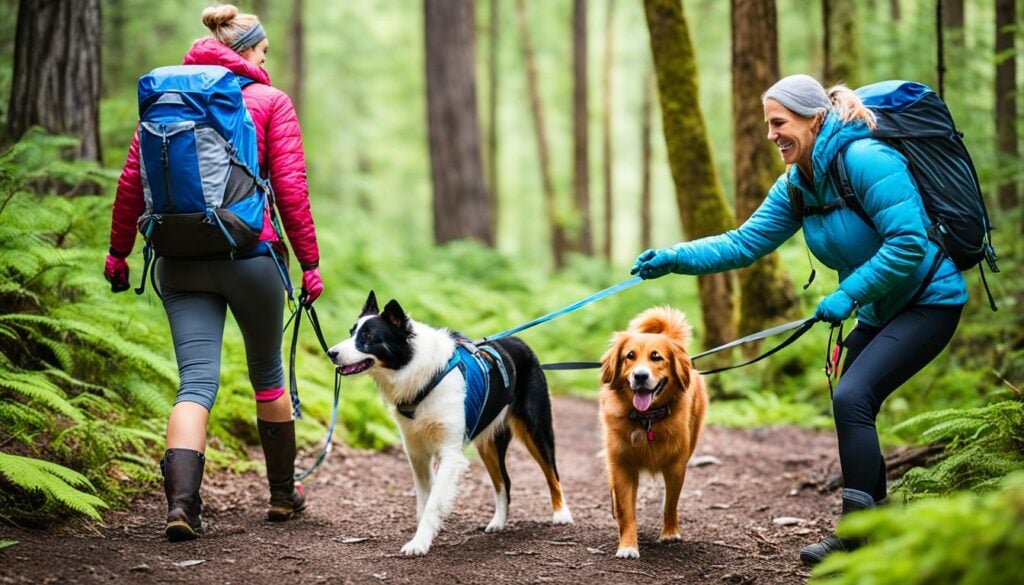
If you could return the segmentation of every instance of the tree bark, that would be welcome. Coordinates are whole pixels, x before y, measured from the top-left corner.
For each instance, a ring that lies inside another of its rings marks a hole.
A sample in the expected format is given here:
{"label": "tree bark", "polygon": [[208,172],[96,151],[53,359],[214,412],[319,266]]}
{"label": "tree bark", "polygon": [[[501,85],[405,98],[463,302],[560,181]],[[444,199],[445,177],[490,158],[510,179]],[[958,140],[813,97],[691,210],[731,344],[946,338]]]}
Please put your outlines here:
{"label": "tree bark", "polygon": [[551,234],[551,245],[554,267],[559,270],[565,266],[568,241],[564,227],[558,213],[557,197],[550,169],[550,159],[543,108],[541,103],[537,68],[534,60],[525,0],[516,0],[517,20],[522,42],[522,52],[527,71],[528,88],[538,152],[538,160],[544,196],[545,209]]}
{"label": "tree bark", "polygon": [[574,138],[573,167],[573,180],[574,198],[579,218],[579,227],[577,241],[577,248],[581,253],[589,256],[593,254],[592,222],[589,189],[588,107],[587,42],[587,0],[574,0],[573,5],[573,134]]}
{"label": "tree bark", "polygon": [[603,188],[604,228],[602,254],[606,261],[611,262],[614,238],[613,163],[612,138],[612,87],[614,24],[614,12],[615,0],[608,0],[604,31],[604,52],[602,70],[602,178]]}
{"label": "tree bark", "polygon": [[652,67],[645,75],[641,111],[641,129],[642,159],[641,166],[642,180],[640,198],[640,249],[645,250],[653,247],[652,234],[652,183],[651,179],[653,156],[653,105],[656,89],[654,72]]}
{"label": "tree bark", "polygon": [[496,234],[500,210],[499,202],[498,127],[499,79],[499,52],[500,16],[498,0],[489,0],[490,31],[488,42],[488,123],[486,169],[487,167],[489,204],[492,210],[491,231]]}
{"label": "tree bark", "polygon": [[99,128],[99,102],[101,87],[101,14],[99,0],[51,0],[46,2],[20,0],[18,11],[12,84],[8,111],[7,134],[11,141],[17,141],[31,127],[37,125],[52,133],[73,136],[79,140],[78,146],[70,153],[73,157],[102,163]]}
{"label": "tree bark", "polygon": [[305,62],[304,39],[304,13],[303,6],[304,0],[294,0],[290,26],[289,55],[291,63],[292,85],[289,95],[296,109],[297,113],[301,115],[304,103],[304,78]]}
{"label": "tree bark", "polygon": [[[997,135],[997,153],[1000,169],[1021,169],[1021,161],[1019,156],[1017,128],[1018,119],[1016,98],[1017,93],[1015,37],[1014,26],[1019,24],[1016,19],[1016,9],[1015,0],[996,0],[995,5],[996,35],[995,44],[996,61],[995,82],[995,123]],[[1007,211],[1016,210],[1019,204],[1019,183],[1017,174],[1011,174],[999,182],[997,190],[1000,210]],[[1024,233],[1024,220],[1017,227],[1020,233]]]}
{"label": "tree bark", "polygon": [[827,87],[834,84],[843,83],[850,87],[856,87],[859,83],[859,48],[856,12],[856,2],[852,0],[822,0],[824,25],[824,42],[825,64],[823,83]]}
{"label": "tree bark", "polygon": [[[688,240],[722,233],[734,225],[734,219],[728,207],[717,175],[699,102],[697,69],[694,52],[680,0],[645,0],[645,10],[658,84],[664,132],[671,171],[676,188],[676,198],[683,228]],[[711,347],[735,338],[733,286],[727,273],[697,277],[705,335],[704,344]]]}
{"label": "tree bark", "polygon": [[[777,13],[775,0],[731,0],[732,59],[732,107],[733,115],[735,206],[737,223],[745,222],[762,202],[784,167],[773,144],[764,138],[765,132],[763,108],[760,94],[780,77],[777,42]],[[746,333],[761,330],[795,314],[798,304],[792,283],[780,265],[778,254],[772,253],[739,272],[741,294],[739,332]],[[756,343],[745,349],[749,354],[757,351]]]}
{"label": "tree bark", "polygon": [[492,213],[483,174],[475,79],[474,46],[475,25],[472,0],[424,0],[428,128],[434,205],[434,241],[439,244],[462,238],[473,238],[489,246],[494,246]]}
{"label": "tree bark", "polygon": [[942,4],[942,27],[949,29],[963,29],[965,25],[965,5],[964,0],[939,0]]}

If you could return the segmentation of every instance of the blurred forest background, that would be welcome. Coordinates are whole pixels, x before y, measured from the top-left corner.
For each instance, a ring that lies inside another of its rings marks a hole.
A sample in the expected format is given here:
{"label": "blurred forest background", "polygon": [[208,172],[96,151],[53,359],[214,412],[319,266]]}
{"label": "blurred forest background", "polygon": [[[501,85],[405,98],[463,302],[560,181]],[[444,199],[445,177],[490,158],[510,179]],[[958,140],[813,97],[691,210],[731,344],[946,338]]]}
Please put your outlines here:
{"label": "blurred forest background", "polygon": [[[994,225],[1002,273],[986,275],[999,310],[991,313],[976,269],[968,273],[972,297],[951,349],[886,402],[879,424],[887,447],[902,446],[912,469],[899,484],[906,499],[971,490],[1013,500],[1018,521],[1024,514],[1021,480],[999,483],[1024,465],[1024,444],[1021,234],[1023,31],[1020,0],[361,0],[357,2],[236,1],[261,17],[271,42],[266,67],[274,84],[289,93],[299,110],[326,292],[316,306],[330,344],[344,337],[369,289],[398,300],[419,320],[456,329],[475,339],[524,323],[624,280],[638,252],[730,229],[754,209],[783,168],[773,145],[767,142],[759,95],[778,77],[798,72],[854,87],[889,78],[915,79],[942,91],[977,165]],[[163,309],[153,293],[111,295],[102,274],[115,183],[138,119],[134,83],[151,68],[178,63],[190,44],[207,33],[199,18],[206,1],[96,0],[0,0],[0,440],[0,521],[45,526],[78,514],[99,521],[99,509],[155,487],[163,428],[178,383]],[[599,359],[612,333],[649,305],[671,304],[686,311],[697,329],[694,352],[805,315],[835,286],[835,276],[820,268],[811,287],[801,288],[815,264],[797,237],[775,255],[738,274],[696,278],[673,276],[648,282],[522,334],[545,362]],[[713,377],[712,423],[735,425],[796,424],[825,429],[831,425],[828,385],[822,371],[828,332],[822,325],[768,361]],[[244,447],[257,441],[241,340],[229,322],[220,395],[212,418],[210,459],[214,465],[245,470]],[[307,327],[300,341],[297,374],[306,416],[298,425],[305,445],[315,449],[330,417],[333,370]],[[397,443],[395,430],[368,380],[344,380],[339,441],[373,449]],[[597,373],[550,372],[553,392],[596,396]],[[133,285],[141,273],[141,242],[131,258]],[[889,520],[868,530],[898,530],[906,523]],[[715,363],[740,361],[740,351]]]}

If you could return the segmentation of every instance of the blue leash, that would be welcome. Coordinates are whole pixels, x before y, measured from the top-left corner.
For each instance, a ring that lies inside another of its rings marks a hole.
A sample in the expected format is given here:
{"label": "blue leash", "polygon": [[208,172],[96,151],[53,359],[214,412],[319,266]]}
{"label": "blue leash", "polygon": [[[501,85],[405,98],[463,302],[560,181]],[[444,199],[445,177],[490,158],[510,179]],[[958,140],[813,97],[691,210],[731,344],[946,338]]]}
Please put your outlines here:
{"label": "blue leash", "polygon": [[600,291],[561,309],[552,312],[516,327],[481,339],[477,344],[495,341],[515,334],[519,332],[551,320],[562,315],[579,309],[596,301],[612,295],[636,285],[644,281],[639,276],[635,276],[623,282]]}

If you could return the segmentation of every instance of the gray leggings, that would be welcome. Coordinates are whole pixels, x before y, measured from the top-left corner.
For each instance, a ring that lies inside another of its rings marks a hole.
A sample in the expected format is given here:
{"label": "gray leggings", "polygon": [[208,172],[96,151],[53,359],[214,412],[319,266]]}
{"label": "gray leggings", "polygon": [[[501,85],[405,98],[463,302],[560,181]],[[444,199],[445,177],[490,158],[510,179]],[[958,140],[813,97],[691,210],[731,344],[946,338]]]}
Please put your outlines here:
{"label": "gray leggings", "polygon": [[[219,386],[221,353],[226,311],[229,307],[243,335],[250,381],[258,397],[266,398],[269,390],[284,389],[284,375],[281,352],[284,302],[284,288],[275,262],[269,255],[233,260],[180,260],[161,258],[156,262],[155,272],[170,325],[179,372],[180,383],[175,404],[186,401],[198,403],[208,410],[212,408]],[[276,399],[281,392],[270,392]]]}

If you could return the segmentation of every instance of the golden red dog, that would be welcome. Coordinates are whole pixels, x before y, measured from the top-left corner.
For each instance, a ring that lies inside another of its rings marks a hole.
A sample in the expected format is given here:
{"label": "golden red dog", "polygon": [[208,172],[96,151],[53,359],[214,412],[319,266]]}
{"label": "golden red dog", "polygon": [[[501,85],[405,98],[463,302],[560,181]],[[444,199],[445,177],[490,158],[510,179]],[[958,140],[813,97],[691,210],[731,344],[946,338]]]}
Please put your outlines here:
{"label": "golden red dog", "polygon": [[616,556],[620,558],[638,558],[636,515],[636,498],[641,471],[660,473],[664,477],[665,491],[661,542],[681,541],[678,517],[678,503],[685,477],[687,463],[694,451],[702,428],[708,402],[704,379],[693,367],[685,346],[691,336],[691,328],[682,312],[669,307],[649,309],[632,319],[627,330],[615,333],[611,347],[602,358],[601,380],[603,384],[599,400],[600,414],[603,425],[607,468],[612,497],[613,513],[619,525],[619,543]]}

